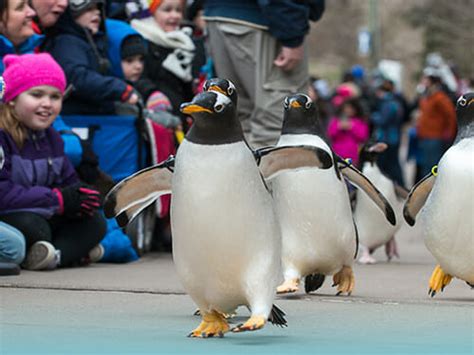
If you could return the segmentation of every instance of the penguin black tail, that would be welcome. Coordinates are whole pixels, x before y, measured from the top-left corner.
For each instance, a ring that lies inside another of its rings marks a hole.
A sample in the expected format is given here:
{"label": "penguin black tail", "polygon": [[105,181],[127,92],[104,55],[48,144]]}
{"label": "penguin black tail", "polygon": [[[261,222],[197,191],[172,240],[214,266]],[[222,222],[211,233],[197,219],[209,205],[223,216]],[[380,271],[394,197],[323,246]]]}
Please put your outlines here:
{"label": "penguin black tail", "polygon": [[268,321],[272,323],[274,325],[282,327],[287,327],[287,322],[285,318],[286,313],[284,311],[274,304],[273,304],[270,315],[268,319]]}
{"label": "penguin black tail", "polygon": [[321,274],[313,274],[305,277],[305,292],[308,293],[315,291],[320,288],[323,284],[325,280],[325,275]]}

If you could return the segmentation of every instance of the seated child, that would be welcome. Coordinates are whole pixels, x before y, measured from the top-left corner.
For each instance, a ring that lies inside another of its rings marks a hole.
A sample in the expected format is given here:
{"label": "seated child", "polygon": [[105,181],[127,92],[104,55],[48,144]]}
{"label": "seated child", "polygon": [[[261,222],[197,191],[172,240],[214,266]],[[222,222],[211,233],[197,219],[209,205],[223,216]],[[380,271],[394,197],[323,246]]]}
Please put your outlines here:
{"label": "seated child", "polygon": [[[146,42],[141,35],[125,22],[111,19],[106,19],[106,27],[108,35],[108,49],[109,59],[111,63],[111,71],[117,77],[122,79],[134,87],[150,80],[143,77],[144,65],[144,58],[147,52],[147,46]],[[171,113],[172,107],[169,98],[160,91],[156,91],[151,94],[146,103],[144,113],[146,117],[167,128],[174,129],[181,125],[180,119]],[[138,114],[138,108],[127,103],[115,102],[116,114],[133,115]]]}
{"label": "seated child", "polygon": [[74,90],[64,103],[63,114],[115,114],[113,102],[118,101],[134,104],[138,102],[138,95],[134,92],[133,87],[122,80],[112,75],[110,68],[110,63],[107,57],[107,41],[104,21],[105,17],[104,10],[105,0],[84,0],[79,4],[71,3],[68,9],[61,17],[55,27],[54,35],[50,37],[45,45],[45,50],[51,53],[64,70],[69,84],[73,84]]}
{"label": "seated child", "polygon": [[26,241],[26,258],[22,265],[28,270],[43,270],[76,265],[86,258],[97,253],[98,245],[105,233],[105,220],[97,210],[100,204],[100,197],[98,192],[80,184],[77,176],[71,163],[65,155],[60,135],[51,125],[61,110],[62,98],[66,85],[65,75],[61,68],[49,54],[8,55],[4,58],[5,70],[3,77],[5,84],[3,99],[4,104],[0,106],[0,156],[2,157],[0,173],[0,220],[16,228],[23,233]]}
{"label": "seated child", "polygon": [[135,29],[147,40],[148,48],[145,57],[145,77],[149,78],[151,85],[143,85],[142,81],[136,88],[143,96],[146,101],[152,93],[158,90],[165,94],[170,100],[172,107],[172,113],[181,118],[183,125],[187,126],[186,117],[179,110],[181,103],[191,100],[194,95],[193,86],[192,66],[195,56],[196,47],[191,37],[192,31],[189,27],[180,28],[183,18],[184,2],[180,0],[149,0],[148,17],[139,19],[132,19],[131,26]]}

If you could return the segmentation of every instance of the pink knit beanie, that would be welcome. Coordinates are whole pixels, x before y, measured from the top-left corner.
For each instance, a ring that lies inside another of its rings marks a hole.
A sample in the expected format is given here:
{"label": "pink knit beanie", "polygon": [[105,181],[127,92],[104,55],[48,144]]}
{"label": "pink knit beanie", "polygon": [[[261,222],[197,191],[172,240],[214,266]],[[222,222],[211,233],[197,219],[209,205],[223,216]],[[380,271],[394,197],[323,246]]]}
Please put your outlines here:
{"label": "pink knit beanie", "polygon": [[3,60],[5,68],[3,76],[5,87],[4,91],[3,102],[7,103],[13,100],[20,94],[36,86],[48,85],[56,88],[63,94],[66,87],[66,80],[64,72],[57,62],[47,53],[39,54],[11,55],[6,55]]}

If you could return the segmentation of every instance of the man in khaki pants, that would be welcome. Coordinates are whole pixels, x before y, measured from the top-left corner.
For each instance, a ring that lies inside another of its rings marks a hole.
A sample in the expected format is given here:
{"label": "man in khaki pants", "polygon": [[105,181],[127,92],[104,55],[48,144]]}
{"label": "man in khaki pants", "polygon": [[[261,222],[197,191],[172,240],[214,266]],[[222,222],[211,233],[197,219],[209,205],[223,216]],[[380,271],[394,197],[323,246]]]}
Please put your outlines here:
{"label": "man in khaki pants", "polygon": [[274,144],[278,139],[281,129],[283,117],[283,100],[289,94],[299,92],[307,93],[308,65],[304,43],[304,39],[310,28],[309,20],[317,21],[321,16],[325,5],[324,0],[293,1],[289,0],[206,0],[204,10],[209,34],[208,43],[211,57],[214,62],[217,76],[231,80],[235,85],[239,95],[238,112],[245,136],[253,148]]}

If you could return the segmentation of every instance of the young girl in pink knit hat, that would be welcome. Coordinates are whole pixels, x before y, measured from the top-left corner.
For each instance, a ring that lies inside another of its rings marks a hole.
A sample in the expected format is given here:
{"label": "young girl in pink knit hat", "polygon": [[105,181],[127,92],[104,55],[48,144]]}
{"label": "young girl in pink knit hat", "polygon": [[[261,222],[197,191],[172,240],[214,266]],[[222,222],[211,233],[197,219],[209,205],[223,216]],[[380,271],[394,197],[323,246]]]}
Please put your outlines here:
{"label": "young girl in pink knit hat", "polygon": [[71,266],[77,264],[89,256],[90,252],[94,249],[94,254],[101,250],[98,245],[105,233],[105,221],[98,211],[100,197],[98,192],[81,185],[72,165],[64,153],[63,142],[59,135],[51,126],[61,109],[66,83],[64,72],[49,54],[26,54],[21,56],[7,55],[4,59],[5,70],[3,74],[1,93],[3,97],[3,103],[0,108],[0,220],[13,226],[24,234],[26,240],[27,254],[22,267],[32,270],[54,269],[59,266]]}

